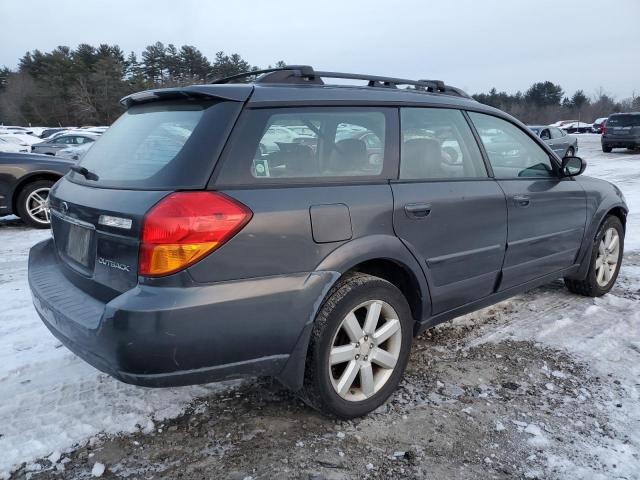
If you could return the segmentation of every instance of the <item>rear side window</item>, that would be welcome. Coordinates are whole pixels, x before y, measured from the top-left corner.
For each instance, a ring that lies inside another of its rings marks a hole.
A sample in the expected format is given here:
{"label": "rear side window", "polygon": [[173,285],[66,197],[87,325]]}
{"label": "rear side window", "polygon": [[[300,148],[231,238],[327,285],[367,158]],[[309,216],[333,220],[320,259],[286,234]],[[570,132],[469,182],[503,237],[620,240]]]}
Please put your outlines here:
{"label": "rear side window", "polygon": [[613,115],[606,121],[606,126],[615,127],[633,127],[640,126],[640,115]]}
{"label": "rear side window", "polygon": [[422,179],[473,178],[487,177],[487,172],[480,151],[471,131],[461,111],[449,109],[429,108],[401,108],[401,158],[400,179]]}
{"label": "rear side window", "polygon": [[241,106],[235,102],[153,102],[131,108],[118,119],[84,156],[80,164],[96,176],[98,180],[88,180],[82,175],[72,172],[70,177],[73,181],[110,188],[156,189],[197,188],[205,186],[210,176],[216,159]]}
{"label": "rear side window", "polygon": [[389,132],[393,109],[385,109],[349,107],[318,107],[314,108],[292,108],[247,110],[238,125],[221,174],[223,183],[280,183],[290,181],[318,181],[322,182],[358,178],[377,178],[384,175],[386,151],[389,147]]}

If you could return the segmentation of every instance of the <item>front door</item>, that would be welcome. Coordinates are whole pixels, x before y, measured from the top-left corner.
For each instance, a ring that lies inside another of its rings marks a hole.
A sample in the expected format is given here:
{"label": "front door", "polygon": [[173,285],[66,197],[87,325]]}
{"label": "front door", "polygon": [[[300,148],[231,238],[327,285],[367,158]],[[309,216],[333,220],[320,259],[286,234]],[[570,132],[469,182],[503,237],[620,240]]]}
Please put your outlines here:
{"label": "front door", "polygon": [[545,150],[526,133],[517,126],[503,119],[489,115],[471,112],[470,116],[481,138],[489,159],[495,177],[506,195],[508,212],[508,239],[500,291],[563,269],[573,265],[582,241],[586,220],[586,195],[580,184],[571,178],[561,178],[559,170]]}
{"label": "front door", "polygon": [[507,209],[504,195],[498,183],[489,177],[478,146],[462,112],[454,109],[422,108],[402,108],[401,113],[401,127],[402,133],[400,178],[392,186],[394,201],[394,214],[393,221],[395,232],[421,263],[429,283],[433,314],[443,312],[487,296],[494,291],[503,261],[507,232]]}

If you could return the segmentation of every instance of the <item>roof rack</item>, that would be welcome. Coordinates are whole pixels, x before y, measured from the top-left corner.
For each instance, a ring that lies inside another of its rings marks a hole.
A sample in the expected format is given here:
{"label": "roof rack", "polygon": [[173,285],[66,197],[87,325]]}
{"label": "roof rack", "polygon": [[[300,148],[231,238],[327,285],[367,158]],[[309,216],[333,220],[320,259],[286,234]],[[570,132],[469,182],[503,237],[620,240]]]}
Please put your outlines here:
{"label": "roof rack", "polygon": [[400,85],[412,86],[418,91],[424,91],[432,93],[441,93],[471,98],[468,94],[457,88],[446,85],[442,80],[414,80],[390,77],[335,72],[315,71],[312,66],[302,65],[292,65],[284,67],[249,71],[217,80],[211,83],[218,84],[233,83],[238,80],[250,77],[257,76],[255,83],[295,84],[309,84],[324,85],[322,78],[330,78],[356,80],[366,80],[369,87],[396,88]]}

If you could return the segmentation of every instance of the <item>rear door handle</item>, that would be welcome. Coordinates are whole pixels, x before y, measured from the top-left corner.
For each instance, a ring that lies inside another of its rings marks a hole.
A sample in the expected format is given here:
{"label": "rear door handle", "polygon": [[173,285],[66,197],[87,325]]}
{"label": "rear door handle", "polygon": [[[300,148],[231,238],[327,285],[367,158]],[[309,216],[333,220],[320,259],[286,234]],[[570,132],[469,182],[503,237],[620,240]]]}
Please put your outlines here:
{"label": "rear door handle", "polygon": [[414,203],[410,204],[406,204],[404,207],[405,213],[409,218],[417,219],[421,219],[425,218],[430,214],[431,210],[431,205],[427,203]]}
{"label": "rear door handle", "polygon": [[529,196],[525,195],[515,195],[512,197],[514,203],[517,207],[521,207],[525,208],[529,206],[530,206],[531,200]]}

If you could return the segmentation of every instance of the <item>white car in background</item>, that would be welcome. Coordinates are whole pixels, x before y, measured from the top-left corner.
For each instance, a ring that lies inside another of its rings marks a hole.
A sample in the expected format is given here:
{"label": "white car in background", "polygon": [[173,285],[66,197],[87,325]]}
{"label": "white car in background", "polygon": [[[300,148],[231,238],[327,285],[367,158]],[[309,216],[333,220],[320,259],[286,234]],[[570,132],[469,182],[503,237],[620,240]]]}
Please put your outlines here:
{"label": "white car in background", "polygon": [[31,146],[42,141],[41,139],[32,135],[20,133],[12,133],[4,134],[0,133],[0,138],[8,142],[25,147],[29,147],[29,151],[31,151]]}
{"label": "white car in background", "polygon": [[23,146],[15,143],[10,142],[0,137],[0,152],[9,153],[30,153],[31,148],[27,146]]}
{"label": "white car in background", "polygon": [[95,142],[92,142],[79,145],[67,147],[56,152],[55,156],[77,161],[93,146]]}
{"label": "white car in background", "polygon": [[0,134],[9,133],[10,133],[33,134],[34,133],[32,129],[31,128],[16,126],[8,126],[0,125]]}

